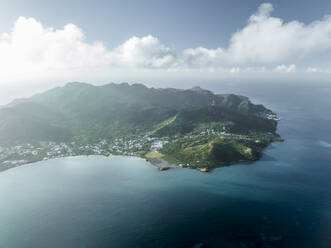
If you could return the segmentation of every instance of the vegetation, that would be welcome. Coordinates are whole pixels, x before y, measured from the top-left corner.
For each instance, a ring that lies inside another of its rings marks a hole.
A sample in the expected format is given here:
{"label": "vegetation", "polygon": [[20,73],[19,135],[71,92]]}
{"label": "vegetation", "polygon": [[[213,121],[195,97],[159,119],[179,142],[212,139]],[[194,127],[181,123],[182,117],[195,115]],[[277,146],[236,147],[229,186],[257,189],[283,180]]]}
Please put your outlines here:
{"label": "vegetation", "polygon": [[153,151],[149,152],[145,155],[144,156],[149,159],[152,158],[162,158],[164,155],[161,153],[157,151]]}
{"label": "vegetation", "polygon": [[[171,163],[207,171],[216,166],[226,165],[240,161],[249,161],[258,159],[262,149],[272,142],[281,139],[276,133],[277,119],[275,114],[261,105],[253,105],[248,98],[231,94],[221,95],[196,87],[188,90],[148,88],[140,84],[110,84],[102,86],[94,86],[83,83],[70,83],[65,86],[56,88],[30,98],[17,100],[6,106],[0,108],[0,150],[8,149],[0,157],[0,162],[16,160],[32,162],[55,156],[52,149],[61,149],[56,151],[59,155],[103,154],[119,154],[140,156],[152,159],[163,159]],[[26,146],[33,144],[33,148]]]}
{"label": "vegetation", "polygon": [[165,145],[160,151],[163,154],[165,154],[164,159],[170,162],[170,163],[181,164],[188,167],[199,169],[205,168],[208,170],[218,166],[227,165],[239,162],[249,161],[253,161],[260,158],[262,149],[266,147],[270,142],[277,141],[281,141],[280,137],[275,134],[268,134],[260,133],[262,134],[242,135],[230,134],[224,135],[215,132],[214,134],[204,135],[189,135],[175,140]]}

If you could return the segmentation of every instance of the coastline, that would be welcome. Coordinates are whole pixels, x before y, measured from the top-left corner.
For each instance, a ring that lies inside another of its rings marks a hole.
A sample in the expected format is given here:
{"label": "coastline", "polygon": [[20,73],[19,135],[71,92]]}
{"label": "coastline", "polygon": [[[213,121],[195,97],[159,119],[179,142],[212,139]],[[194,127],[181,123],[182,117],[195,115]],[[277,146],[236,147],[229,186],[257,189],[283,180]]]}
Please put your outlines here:
{"label": "coastline", "polygon": [[271,143],[276,142],[282,142],[285,140],[279,137],[279,139],[271,142],[260,150],[258,156],[247,159],[234,160],[229,162],[218,163],[217,165],[211,166],[198,167],[188,166],[184,164],[178,164],[169,162],[161,157],[148,157],[144,155],[134,154],[136,155],[129,155],[106,153],[97,153],[99,152],[88,154],[82,154],[68,155],[56,156],[49,158],[43,158],[31,160],[21,160],[5,161],[0,163],[0,172],[25,165],[38,162],[61,158],[73,157],[84,156],[101,156],[105,157],[116,156],[120,156],[140,158],[148,162],[160,171],[164,171],[169,169],[180,168],[186,168],[193,169],[197,170],[201,172],[210,172],[216,168],[234,165],[234,164],[247,163],[258,161],[262,156],[263,150],[268,147]]}
{"label": "coastline", "polygon": [[13,163],[6,165],[3,163],[0,164],[0,173],[4,171],[22,166],[39,162],[44,161],[52,160],[62,158],[78,157],[85,156],[87,157],[92,156],[99,156],[109,158],[113,156],[121,156],[129,158],[130,157],[143,159],[156,168],[160,171],[169,170],[167,169],[176,168],[183,168],[183,167],[173,164],[168,163],[167,161],[161,158],[147,158],[139,156],[118,155],[111,154],[107,155],[99,154],[94,154],[84,155],[78,154],[80,155],[63,156],[55,157],[48,159],[44,159],[32,161],[27,161],[20,163],[17,164]]}
{"label": "coastline", "polygon": [[94,154],[84,155],[80,154],[78,155],[62,156],[50,158],[51,159],[44,159],[32,161],[27,161],[23,163],[17,164],[13,164],[4,166],[4,163],[0,164],[0,173],[5,171],[23,166],[39,162],[51,160],[63,158],[78,157],[100,156],[102,157],[109,158],[113,156],[120,156],[130,158],[137,158],[145,160],[147,162],[154,167],[160,171],[165,171],[171,169],[181,168],[185,168],[197,170],[201,172],[210,172],[214,169],[226,166],[230,166],[235,164],[258,161],[259,159],[243,161],[232,161],[231,163],[227,163],[221,164],[212,168],[203,167],[201,168],[196,168],[187,166],[183,166],[175,164],[172,164],[168,162],[162,158],[148,158],[140,156],[118,155],[111,154],[107,155],[99,154]]}

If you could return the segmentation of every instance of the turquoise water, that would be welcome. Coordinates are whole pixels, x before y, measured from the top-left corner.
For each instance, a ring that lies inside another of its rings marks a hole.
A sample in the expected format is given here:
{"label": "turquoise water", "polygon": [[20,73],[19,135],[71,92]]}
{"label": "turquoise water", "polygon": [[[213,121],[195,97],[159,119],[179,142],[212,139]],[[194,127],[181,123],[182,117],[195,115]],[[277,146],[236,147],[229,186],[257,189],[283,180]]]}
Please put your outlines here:
{"label": "turquoise water", "polygon": [[280,115],[279,132],[286,141],[281,143],[274,143],[264,151],[264,157],[257,162],[216,169],[210,173],[203,173],[188,169],[176,169],[160,172],[143,159],[114,156],[109,158],[96,156],[63,158],[40,162],[16,168],[0,173],[0,248],[89,247],[298,247],[331,247],[331,118],[329,114],[331,86],[323,85],[317,87],[305,86],[299,92],[295,86],[288,85],[282,89],[278,86],[235,87],[227,84],[219,88],[220,92],[229,91],[249,96],[256,102],[263,102]]}

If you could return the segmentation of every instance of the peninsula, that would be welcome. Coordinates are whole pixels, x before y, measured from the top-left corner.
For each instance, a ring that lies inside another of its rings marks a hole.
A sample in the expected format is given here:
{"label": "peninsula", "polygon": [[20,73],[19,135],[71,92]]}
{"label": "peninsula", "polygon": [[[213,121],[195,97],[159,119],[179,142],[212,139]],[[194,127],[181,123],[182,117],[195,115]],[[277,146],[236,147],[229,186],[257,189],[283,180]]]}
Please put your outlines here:
{"label": "peninsula", "polygon": [[258,160],[261,156],[262,150],[272,142],[283,140],[276,132],[278,119],[275,113],[261,105],[253,104],[247,97],[230,94],[215,94],[210,91],[197,87],[185,90],[169,88],[164,89],[154,88],[149,88],[141,84],[109,84],[101,86],[96,86],[84,83],[69,83],[63,87],[58,87],[26,99],[18,99],[0,109],[0,170],[6,169],[28,163],[59,157],[85,155],[116,155],[137,156],[145,158],[162,170],[174,167],[185,167],[197,169],[204,172],[220,166],[224,166],[236,163]]}

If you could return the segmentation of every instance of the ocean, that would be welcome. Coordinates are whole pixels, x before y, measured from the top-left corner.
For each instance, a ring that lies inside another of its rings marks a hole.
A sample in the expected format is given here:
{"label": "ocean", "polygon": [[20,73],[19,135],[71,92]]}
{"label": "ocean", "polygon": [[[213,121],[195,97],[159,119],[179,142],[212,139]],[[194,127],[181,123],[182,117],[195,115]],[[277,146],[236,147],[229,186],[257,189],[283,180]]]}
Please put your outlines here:
{"label": "ocean", "polygon": [[261,103],[276,112],[280,118],[278,132],[286,141],[274,143],[265,149],[261,160],[253,163],[246,163],[219,168],[207,173],[189,169],[173,169],[161,172],[144,160],[139,158],[116,156],[105,157],[99,156],[87,156],[62,158],[30,164],[5,171],[0,173],[0,248],[55,248],[152,247],[190,247],[194,248],[213,247],[291,247],[308,248],[331,247],[331,86],[326,83],[283,83],[266,84],[212,84],[209,88],[220,93],[235,93],[248,96],[255,103]]}

